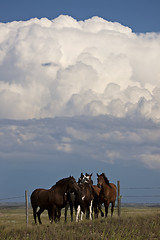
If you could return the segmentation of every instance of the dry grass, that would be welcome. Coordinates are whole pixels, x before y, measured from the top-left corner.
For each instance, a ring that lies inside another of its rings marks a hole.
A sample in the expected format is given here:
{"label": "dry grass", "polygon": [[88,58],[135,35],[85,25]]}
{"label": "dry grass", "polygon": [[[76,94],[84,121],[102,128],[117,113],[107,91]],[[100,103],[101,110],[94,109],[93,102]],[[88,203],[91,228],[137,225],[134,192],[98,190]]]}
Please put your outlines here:
{"label": "dry grass", "polygon": [[63,212],[60,223],[50,225],[48,220],[47,211],[43,213],[41,218],[43,223],[42,225],[34,225],[33,222],[32,212],[30,208],[29,213],[29,223],[26,227],[25,218],[25,208],[0,208],[0,240],[22,240],[26,239],[33,240],[54,240],[58,239],[79,240],[90,240],[88,239],[97,240],[103,239],[108,240],[135,239],[140,240],[144,239],[151,240],[160,239],[160,208],[122,208],[121,216],[122,217],[118,218],[116,211],[112,219],[110,216],[106,219],[102,218],[96,219],[92,221],[88,220],[84,220],[78,223],[75,222],[71,223],[70,220],[70,215],[68,218],[68,222],[64,224],[64,217]]}

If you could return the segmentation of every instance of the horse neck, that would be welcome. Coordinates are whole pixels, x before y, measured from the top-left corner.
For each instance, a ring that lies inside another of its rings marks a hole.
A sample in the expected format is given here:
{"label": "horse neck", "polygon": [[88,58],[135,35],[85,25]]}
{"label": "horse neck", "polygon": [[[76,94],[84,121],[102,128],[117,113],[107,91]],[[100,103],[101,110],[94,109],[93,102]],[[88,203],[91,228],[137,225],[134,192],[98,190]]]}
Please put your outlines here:
{"label": "horse neck", "polygon": [[53,190],[58,189],[60,190],[58,191],[65,192],[63,193],[67,192],[68,188],[68,183],[64,184],[65,183],[61,183],[59,184],[54,185],[51,189]]}
{"label": "horse neck", "polygon": [[104,179],[102,186],[103,189],[108,189],[109,188],[110,190],[110,187],[105,181]]}
{"label": "horse neck", "polygon": [[93,186],[89,183],[83,183],[79,185],[81,190],[82,194],[85,194],[89,191],[90,194],[92,194],[94,190],[92,187]]}

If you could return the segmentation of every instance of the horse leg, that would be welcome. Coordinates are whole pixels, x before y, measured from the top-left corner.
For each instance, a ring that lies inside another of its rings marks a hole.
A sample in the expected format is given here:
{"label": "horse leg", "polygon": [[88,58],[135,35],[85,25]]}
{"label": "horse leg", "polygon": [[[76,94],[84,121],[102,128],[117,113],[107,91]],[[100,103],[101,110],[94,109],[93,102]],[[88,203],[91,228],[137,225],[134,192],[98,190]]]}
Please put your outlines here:
{"label": "horse leg", "polygon": [[109,205],[107,201],[104,205],[105,207],[105,217],[107,217],[108,213],[108,209]]}
{"label": "horse leg", "polygon": [[75,218],[77,215],[77,208],[78,207],[74,206],[75,212]]}
{"label": "horse leg", "polygon": [[55,221],[58,221],[58,217],[57,212],[52,213],[54,212],[52,211],[54,211],[52,207],[51,206],[48,210],[48,214],[51,225],[53,222],[53,218],[55,215],[56,220],[55,218]]}
{"label": "horse leg", "polygon": [[77,211],[76,216],[76,222],[80,221],[79,220],[79,215],[81,210],[80,205],[78,205],[77,209],[76,213]]}
{"label": "horse leg", "polygon": [[51,211],[52,210],[48,209],[48,216],[51,223]]}
{"label": "horse leg", "polygon": [[115,206],[115,202],[112,202],[111,211],[111,218],[113,215],[114,208]]}
{"label": "horse leg", "polygon": [[60,221],[61,213],[61,209],[57,208],[53,208],[53,217],[55,222],[59,222]]}
{"label": "horse leg", "polygon": [[67,213],[69,205],[67,202],[67,205],[65,207],[65,222],[67,222]]}
{"label": "horse leg", "polygon": [[88,205],[87,207],[86,210],[86,219],[89,219],[90,210]]}
{"label": "horse leg", "polygon": [[98,203],[94,202],[93,203],[92,211],[94,212],[94,218],[98,218],[98,211],[97,204]]}
{"label": "horse leg", "polygon": [[70,212],[71,218],[71,222],[73,222],[73,205],[72,201],[69,201],[69,204],[68,202],[65,208],[65,222],[67,222],[67,212],[70,205]]}
{"label": "horse leg", "polygon": [[40,217],[41,213],[45,210],[43,209],[41,207],[37,213],[39,224],[42,224]]}
{"label": "horse leg", "polygon": [[50,209],[48,211],[50,222],[52,224],[54,219],[55,222],[60,220],[61,212],[60,213],[58,212],[57,214],[57,211],[60,211],[54,207],[56,206],[54,206],[50,207]]}
{"label": "horse leg", "polygon": [[93,204],[93,200],[92,199],[89,207],[89,219],[92,220],[93,219],[92,208]]}
{"label": "horse leg", "polygon": [[59,209],[57,209],[57,222],[61,221],[60,220],[61,214],[61,210]]}
{"label": "horse leg", "polygon": [[100,205],[99,203],[98,208],[101,213],[101,217],[104,217],[104,214],[101,207],[101,203]]}
{"label": "horse leg", "polygon": [[83,219],[84,212],[82,211],[80,212],[81,216],[81,222]]}
{"label": "horse leg", "polygon": [[48,215],[50,223],[54,222],[53,221],[52,217],[52,213],[51,209],[48,209]]}
{"label": "horse leg", "polygon": [[73,222],[73,204],[70,204],[70,210],[71,218],[71,222]]}
{"label": "horse leg", "polygon": [[33,206],[33,215],[35,223],[36,225],[37,223],[36,217],[37,213],[37,206]]}

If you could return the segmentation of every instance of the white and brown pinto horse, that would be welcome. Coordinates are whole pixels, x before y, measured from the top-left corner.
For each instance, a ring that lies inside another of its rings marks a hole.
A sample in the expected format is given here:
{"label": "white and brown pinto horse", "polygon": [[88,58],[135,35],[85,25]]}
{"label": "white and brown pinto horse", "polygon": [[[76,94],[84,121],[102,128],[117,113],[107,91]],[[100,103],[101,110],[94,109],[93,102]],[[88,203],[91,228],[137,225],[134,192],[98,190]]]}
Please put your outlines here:
{"label": "white and brown pinto horse", "polygon": [[82,172],[81,175],[79,179],[78,180],[78,184],[77,182],[79,189],[80,189],[78,193],[76,192],[72,192],[74,193],[69,192],[67,198],[68,202],[65,207],[65,221],[67,221],[67,215],[68,207],[70,207],[71,219],[72,222],[73,220],[73,208],[75,209],[76,221],[82,220],[84,214],[86,213],[86,218],[88,219],[92,219],[92,206],[95,193],[92,187],[92,186],[88,180],[88,179],[85,178],[85,174],[84,176]]}
{"label": "white and brown pinto horse", "polygon": [[95,218],[99,218],[98,217],[99,210],[101,212],[101,216],[104,217],[104,214],[102,210],[100,201],[99,200],[99,196],[101,189],[99,186],[95,185],[93,185],[92,174],[93,173],[89,174],[87,172],[84,176],[83,174],[83,181],[90,183],[95,193],[94,196],[92,207],[92,213],[94,210],[94,214]]}
{"label": "white and brown pinto horse", "polygon": [[81,215],[80,219],[82,220],[82,217],[85,212],[86,214],[86,218],[92,220],[93,216],[92,212],[93,202],[95,195],[96,194],[92,184],[89,180],[87,175],[87,177],[81,173],[81,175],[79,179],[78,180],[78,186],[79,186],[81,190],[81,194],[82,198],[81,201],[75,199],[75,206],[77,210],[76,211],[76,221],[80,220],[79,219],[79,215]]}

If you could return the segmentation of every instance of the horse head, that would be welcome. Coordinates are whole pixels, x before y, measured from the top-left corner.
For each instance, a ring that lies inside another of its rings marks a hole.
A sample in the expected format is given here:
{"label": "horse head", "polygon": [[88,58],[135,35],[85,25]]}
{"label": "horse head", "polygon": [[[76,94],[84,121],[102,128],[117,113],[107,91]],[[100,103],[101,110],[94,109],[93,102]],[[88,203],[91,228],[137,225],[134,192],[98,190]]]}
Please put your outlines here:
{"label": "horse head", "polygon": [[86,173],[85,176],[82,172],[81,175],[79,179],[78,180],[79,185],[80,184],[84,183],[88,183],[93,184],[93,182],[91,178],[92,177],[92,173],[90,174]]}
{"label": "horse head", "polygon": [[84,176],[84,178],[85,182],[93,184],[93,182],[92,178],[91,178],[93,173],[89,174],[87,172]]}
{"label": "horse head", "polygon": [[80,190],[80,189],[74,177],[72,176],[69,177],[68,186],[68,191],[75,192],[81,191]]}
{"label": "horse head", "polygon": [[79,184],[83,183],[84,175],[82,172],[81,175],[78,180],[78,184]]}
{"label": "horse head", "polygon": [[98,176],[97,181],[97,186],[101,187],[105,184],[107,184],[111,189],[112,187],[109,182],[108,178],[106,177],[105,173],[102,173],[100,176],[97,172],[97,178]]}
{"label": "horse head", "polygon": [[97,173],[97,186],[101,188],[103,186],[104,180],[102,176]]}

